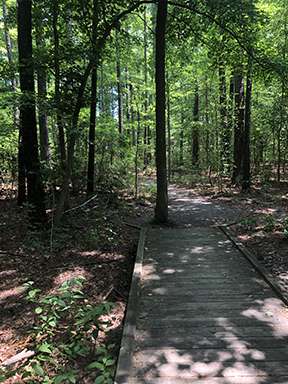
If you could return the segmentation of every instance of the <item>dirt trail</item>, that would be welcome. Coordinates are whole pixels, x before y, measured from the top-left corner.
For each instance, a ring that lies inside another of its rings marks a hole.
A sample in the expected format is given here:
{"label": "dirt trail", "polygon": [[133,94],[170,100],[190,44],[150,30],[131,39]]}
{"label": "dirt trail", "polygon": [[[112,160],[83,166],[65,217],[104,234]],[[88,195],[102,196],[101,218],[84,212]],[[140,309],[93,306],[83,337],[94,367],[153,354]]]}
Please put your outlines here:
{"label": "dirt trail", "polygon": [[[168,193],[169,199],[168,206],[169,220],[178,227],[209,227],[217,225],[221,225],[235,220],[237,221],[241,214],[241,210],[232,208],[230,209],[221,207],[217,203],[196,195],[191,190],[168,185]],[[141,225],[146,225],[154,218],[154,210],[146,213],[138,219],[141,221]],[[157,184],[155,179],[145,179],[145,185]]]}
{"label": "dirt trail", "polygon": [[177,226],[194,227],[209,227],[224,224],[236,219],[240,216],[240,210],[236,209],[229,209],[221,207],[215,203],[204,199],[204,198],[196,196],[191,192],[185,189],[177,188],[173,186],[169,186],[168,193],[170,197],[169,202],[169,217]]}

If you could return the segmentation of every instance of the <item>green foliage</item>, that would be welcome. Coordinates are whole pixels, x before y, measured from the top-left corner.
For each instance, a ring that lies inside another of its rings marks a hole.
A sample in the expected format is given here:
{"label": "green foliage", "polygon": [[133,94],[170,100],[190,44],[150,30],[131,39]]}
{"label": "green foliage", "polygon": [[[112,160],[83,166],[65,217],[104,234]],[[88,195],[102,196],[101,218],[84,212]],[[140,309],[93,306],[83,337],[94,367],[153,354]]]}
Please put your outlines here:
{"label": "green foliage", "polygon": [[[81,280],[85,277],[77,276],[68,281],[64,282],[58,292],[39,298],[40,289],[32,289],[33,282],[25,283],[22,289],[29,289],[28,295],[24,298],[35,304],[35,312],[38,317],[34,328],[29,332],[34,338],[37,352],[31,361],[23,364],[17,369],[9,369],[0,371],[0,382],[4,382],[8,377],[12,377],[17,373],[22,375],[22,379],[29,384],[42,383],[57,384],[68,380],[72,383],[76,383],[76,377],[79,369],[75,368],[78,359],[89,355],[94,348],[100,331],[107,332],[112,325],[111,322],[102,320],[102,316],[107,316],[111,306],[116,304],[104,302],[95,307],[91,306],[85,298],[81,289],[82,285]],[[115,366],[115,358],[111,353],[115,348],[114,344],[108,345],[102,344],[95,352],[95,362],[89,365],[91,369],[96,368],[98,373],[95,383],[111,384]]]}
{"label": "green foliage", "polygon": [[[257,225],[261,226],[263,231],[268,231],[277,230],[283,232],[285,238],[288,238],[288,217],[285,216],[283,217],[275,213],[267,213],[269,214],[264,214],[255,218],[250,220],[248,219],[242,221],[241,224],[249,229],[250,229],[257,226]],[[264,233],[258,232],[256,233],[264,237]]]}
{"label": "green foliage", "polygon": [[243,220],[241,223],[241,225],[242,225],[249,228],[250,227],[256,226],[257,225],[257,221],[254,219],[248,220],[250,219],[245,219],[247,220]]}

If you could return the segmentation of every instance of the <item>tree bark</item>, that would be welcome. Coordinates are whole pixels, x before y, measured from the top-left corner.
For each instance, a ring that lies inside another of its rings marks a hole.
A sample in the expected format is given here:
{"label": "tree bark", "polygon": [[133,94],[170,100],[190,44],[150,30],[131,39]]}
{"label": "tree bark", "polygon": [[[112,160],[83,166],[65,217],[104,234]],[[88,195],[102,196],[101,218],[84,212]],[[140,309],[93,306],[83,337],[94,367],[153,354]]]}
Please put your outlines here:
{"label": "tree bark", "polygon": [[199,95],[198,84],[198,80],[196,80],[196,83],[194,97],[193,117],[194,123],[193,130],[192,135],[193,133],[192,153],[192,164],[195,168],[199,166],[199,129],[198,125],[199,117]]}
{"label": "tree bark", "polygon": [[[94,182],[95,160],[95,136],[96,118],[97,96],[97,68],[96,63],[92,70],[91,85],[91,92],[90,115],[89,138],[88,168],[87,173],[87,192],[92,194],[94,190]],[[98,20],[99,9],[98,8],[98,0],[93,0],[93,23],[92,40],[94,60],[96,61],[97,54],[96,47]]]}
{"label": "tree bark", "polygon": [[25,172],[25,161],[22,143],[22,130],[19,124],[19,102],[17,98],[17,82],[15,72],[13,68],[13,59],[11,39],[10,37],[9,28],[7,21],[8,14],[7,13],[7,8],[3,0],[3,17],[5,33],[5,37],[7,53],[9,63],[11,66],[11,74],[12,72],[11,81],[14,94],[15,92],[14,113],[14,123],[17,128],[19,128],[18,143],[18,197],[17,202],[20,207],[26,200]]}
{"label": "tree bark", "polygon": [[[49,166],[51,162],[51,158],[49,138],[48,118],[45,110],[46,104],[47,89],[46,80],[46,71],[45,67],[38,70],[37,76],[38,98],[39,102],[38,111],[40,148],[40,152],[41,160],[46,163],[47,166]],[[36,8],[35,12],[36,16],[35,24],[36,28],[36,45],[45,51],[45,43],[43,35],[42,20],[42,0],[38,0],[36,3]]]}
{"label": "tree bark", "polygon": [[[7,13],[7,8],[3,0],[3,17],[5,33],[5,37],[7,53],[9,63],[12,68],[11,73],[12,73],[11,80],[13,91],[15,93],[15,97],[17,94],[17,82],[15,72],[12,66],[14,61],[13,62],[12,46],[11,41],[8,24],[7,21],[8,14]],[[14,105],[14,123],[16,127],[19,125],[19,107],[17,99],[16,98]]]}
{"label": "tree bark", "polygon": [[18,206],[22,206],[26,201],[26,179],[25,160],[25,156],[23,142],[23,129],[20,123],[19,125],[18,147],[18,193],[17,202]]}
{"label": "tree bark", "polygon": [[[57,105],[61,105],[60,81],[60,73],[59,50],[59,45],[58,20],[58,0],[54,0],[53,15],[53,23],[54,45],[54,56],[55,78],[55,97]],[[57,109],[57,123],[59,139],[59,144],[61,164],[61,169],[65,172],[66,155],[65,140],[64,130],[62,120],[61,113],[59,109]]]}
{"label": "tree bark", "polygon": [[88,163],[87,186],[87,192],[92,194],[94,190],[94,172],[95,168],[94,164],[95,158],[95,126],[96,114],[97,92],[97,70],[95,66],[92,71],[91,92],[90,116],[89,137],[89,144]]}
{"label": "tree bark", "polygon": [[250,67],[247,76],[246,90],[245,111],[245,121],[244,140],[243,163],[243,171],[242,190],[246,192],[250,191],[250,137],[251,115],[251,107],[252,89],[252,85],[251,70]]}
{"label": "tree bark", "polygon": [[38,154],[37,129],[36,121],[35,98],[34,79],[32,59],[31,11],[31,0],[20,0],[18,7],[18,44],[20,71],[20,82],[22,94],[22,101],[20,109],[20,122],[22,126],[26,174],[27,180],[28,202],[31,206],[29,210],[29,217],[31,225],[38,226],[47,222],[46,211],[44,201],[45,196],[43,186],[41,180],[40,166]]}
{"label": "tree bark", "polygon": [[122,134],[124,133],[123,120],[123,102],[122,83],[121,68],[120,51],[118,41],[118,33],[116,34],[117,44],[117,76],[118,82],[117,80],[118,96],[118,119],[119,129],[119,133]]}
{"label": "tree bark", "polygon": [[220,115],[221,137],[221,171],[227,170],[229,163],[230,153],[229,155],[230,141],[230,129],[228,125],[227,116],[227,110],[226,95],[227,91],[226,86],[226,80],[224,64],[220,58],[219,73],[219,91],[220,95],[219,99],[220,105]]}
{"label": "tree bark", "polygon": [[238,69],[235,74],[235,115],[234,138],[234,167],[232,177],[232,183],[234,184],[242,177],[243,173],[243,151],[244,145],[243,147],[244,141],[244,77],[242,69]]}
{"label": "tree bark", "polygon": [[156,32],[156,71],[155,75],[156,91],[156,158],[157,180],[157,194],[154,221],[158,223],[166,223],[168,220],[168,203],[167,180],[166,149],[165,126],[165,48],[165,30],[167,14],[167,0],[160,0],[158,3],[157,17]]}
{"label": "tree bark", "polygon": [[167,140],[168,138],[168,181],[170,184],[171,176],[171,133],[170,114],[170,96],[169,81],[168,72],[167,75],[167,131],[168,135]]}

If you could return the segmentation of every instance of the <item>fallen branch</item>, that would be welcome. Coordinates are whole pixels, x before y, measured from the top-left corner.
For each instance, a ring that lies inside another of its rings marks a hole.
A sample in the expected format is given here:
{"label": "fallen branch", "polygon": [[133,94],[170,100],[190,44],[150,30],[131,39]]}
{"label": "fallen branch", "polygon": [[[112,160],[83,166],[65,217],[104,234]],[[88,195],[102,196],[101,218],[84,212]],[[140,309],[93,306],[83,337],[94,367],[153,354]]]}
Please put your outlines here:
{"label": "fallen branch", "polygon": [[19,361],[24,359],[25,358],[29,358],[35,355],[35,351],[24,349],[23,351],[4,361],[0,364],[0,369],[5,370],[5,367],[9,366],[18,362]]}
{"label": "fallen branch", "polygon": [[222,225],[224,227],[226,227],[237,224],[237,221],[233,221]]}
{"label": "fallen branch", "polygon": [[84,206],[96,198],[98,195],[96,195],[94,196],[84,203],[78,206],[72,208],[65,211],[63,212],[65,213],[73,211],[80,208]]}
{"label": "fallen branch", "polygon": [[114,288],[113,284],[108,290],[104,296],[102,296],[101,300],[104,301],[109,297],[112,292]]}

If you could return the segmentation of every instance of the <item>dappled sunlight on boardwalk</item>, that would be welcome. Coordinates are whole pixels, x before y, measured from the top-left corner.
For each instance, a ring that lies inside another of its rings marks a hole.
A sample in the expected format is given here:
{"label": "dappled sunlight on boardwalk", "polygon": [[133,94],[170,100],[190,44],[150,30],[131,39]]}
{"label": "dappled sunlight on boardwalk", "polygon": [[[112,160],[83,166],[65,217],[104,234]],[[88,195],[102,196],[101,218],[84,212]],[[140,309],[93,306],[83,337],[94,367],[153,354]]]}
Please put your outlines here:
{"label": "dappled sunlight on boardwalk", "polygon": [[130,383],[213,383],[220,384],[261,383],[265,384],[288,383],[288,317],[285,305],[274,294],[269,287],[219,229],[203,229],[161,230],[150,230],[142,270],[142,279]]}

